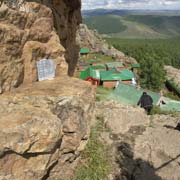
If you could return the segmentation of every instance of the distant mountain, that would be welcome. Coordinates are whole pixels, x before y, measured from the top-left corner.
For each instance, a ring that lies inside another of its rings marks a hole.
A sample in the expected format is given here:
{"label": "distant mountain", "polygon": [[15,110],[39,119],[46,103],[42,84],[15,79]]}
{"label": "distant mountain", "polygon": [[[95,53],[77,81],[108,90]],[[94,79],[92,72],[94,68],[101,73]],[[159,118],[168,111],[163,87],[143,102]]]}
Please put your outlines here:
{"label": "distant mountain", "polygon": [[168,38],[180,35],[180,12],[176,11],[162,11],[138,10],[140,11],[134,10],[104,10],[101,9],[97,10],[91,10],[83,12],[83,21],[88,27],[92,29],[96,29],[99,33],[107,35],[111,37],[126,38]]}
{"label": "distant mountain", "polygon": [[131,13],[127,10],[118,10],[104,9],[96,9],[94,10],[83,10],[82,13],[83,17],[90,17],[94,16],[109,15],[113,15],[111,14],[116,15],[123,15]]}
{"label": "distant mountain", "polygon": [[127,10],[121,9],[123,10],[119,9],[121,10],[113,9],[96,9],[92,10],[82,10],[82,13],[83,17],[102,16],[100,15],[120,15],[120,16],[129,14],[136,15],[153,15],[170,16],[180,16],[180,11],[178,10],[140,10],[142,9],[138,10],[139,9],[133,10]]}

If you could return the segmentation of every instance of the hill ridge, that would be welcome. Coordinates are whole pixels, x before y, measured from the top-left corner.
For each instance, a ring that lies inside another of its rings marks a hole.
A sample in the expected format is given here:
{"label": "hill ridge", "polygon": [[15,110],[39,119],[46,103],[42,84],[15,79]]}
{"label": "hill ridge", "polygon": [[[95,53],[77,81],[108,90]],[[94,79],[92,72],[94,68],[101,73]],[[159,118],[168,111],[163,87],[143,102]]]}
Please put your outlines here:
{"label": "hill ridge", "polygon": [[116,14],[107,14],[103,15],[89,16],[83,18],[83,23],[87,25],[90,29],[97,29],[97,31],[101,34],[105,34],[111,37],[126,38],[147,38],[151,39],[158,38],[168,38],[175,37],[180,35],[180,16],[176,15],[177,16],[159,15],[153,15],[143,14],[145,15],[131,14],[118,15]]}

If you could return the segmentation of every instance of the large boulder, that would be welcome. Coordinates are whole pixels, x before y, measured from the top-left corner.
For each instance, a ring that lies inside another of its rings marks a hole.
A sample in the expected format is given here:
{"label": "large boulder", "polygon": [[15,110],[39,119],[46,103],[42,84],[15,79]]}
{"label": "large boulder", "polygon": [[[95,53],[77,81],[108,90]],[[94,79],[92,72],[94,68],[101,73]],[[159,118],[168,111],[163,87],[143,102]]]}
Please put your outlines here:
{"label": "large boulder", "polygon": [[[80,10],[81,4],[79,0],[76,0],[71,3],[67,0],[55,0],[51,1],[41,0],[33,2],[34,1],[22,1],[19,0],[15,1],[5,1],[0,8],[0,52],[1,56],[0,61],[0,93],[10,90],[17,87],[23,83],[31,83],[37,81],[37,73],[36,62],[44,58],[48,57],[54,60],[56,67],[56,75],[66,74],[73,75],[74,70],[78,57],[79,49],[75,42],[76,29],[81,21],[81,17]],[[9,2],[17,2],[12,4]]]}
{"label": "large boulder", "polygon": [[[81,4],[80,0],[54,0],[50,1],[44,0],[36,0],[32,1],[20,0],[12,1],[4,0],[0,10],[0,51],[1,55],[0,62],[0,93],[4,93],[0,96],[0,125],[1,129],[0,136],[0,179],[7,180],[18,180],[25,179],[29,180],[46,179],[72,179],[73,173],[79,158],[88,141],[90,130],[90,122],[93,118],[94,104],[95,94],[89,85],[82,81],[68,77],[67,74],[72,75],[78,58],[79,49],[75,42],[76,29],[81,20],[80,10]],[[47,81],[37,82],[37,71],[36,62],[46,57],[53,59],[56,67],[56,78],[51,81]]]}
{"label": "large boulder", "polygon": [[113,102],[104,102],[102,103],[97,103],[96,116],[105,121],[105,125],[110,129],[109,137],[103,133],[101,139],[110,145],[113,158],[114,159],[113,170],[111,177],[114,177],[114,179],[122,179],[126,180],[130,179],[139,180],[168,180],[179,179],[180,175],[180,146],[179,142],[180,136],[180,131],[174,129],[179,121],[180,114],[166,115],[161,115],[147,116],[143,109],[135,107],[124,106]]}
{"label": "large boulder", "polygon": [[0,135],[0,179],[8,180],[23,179],[29,180],[46,179],[50,178],[51,179],[70,179],[73,175],[73,171],[77,164],[78,158],[88,141],[90,129],[90,122],[93,118],[94,104],[94,94],[89,85],[76,79],[72,79],[67,77],[64,77],[53,81],[46,81],[34,83],[33,85],[19,88],[14,92],[6,94],[0,96],[0,126],[1,130]]}
{"label": "large boulder", "polygon": [[[142,161],[141,166],[138,171],[141,171],[141,179],[147,176],[148,178],[146,179],[151,179],[151,174],[152,170],[153,170],[155,175],[160,177],[159,179],[169,180],[172,179],[179,179],[180,175],[180,145],[179,141],[180,137],[180,131],[174,129],[172,128],[176,127],[178,120],[179,122],[179,117],[167,116],[163,116],[156,115],[152,120],[150,125],[146,128],[146,131],[140,136],[136,139],[134,149],[134,159],[138,159]],[[153,169],[148,169],[147,163],[148,161],[149,166],[153,167]],[[142,162],[146,162],[146,164],[144,163]]]}

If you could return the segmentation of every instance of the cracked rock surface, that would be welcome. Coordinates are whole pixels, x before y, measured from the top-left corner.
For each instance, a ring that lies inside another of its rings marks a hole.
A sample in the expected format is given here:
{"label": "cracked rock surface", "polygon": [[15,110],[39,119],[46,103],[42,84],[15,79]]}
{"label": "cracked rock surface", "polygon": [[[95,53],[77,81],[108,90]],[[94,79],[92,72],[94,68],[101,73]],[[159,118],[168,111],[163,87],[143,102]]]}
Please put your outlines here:
{"label": "cracked rock surface", "polygon": [[76,79],[65,77],[58,78],[53,81],[46,81],[34,83],[33,85],[21,87],[10,93],[6,93],[0,96],[0,129],[0,179],[9,180],[20,179],[32,180],[54,178],[70,179],[73,175],[73,171],[77,164],[78,159],[88,140],[90,129],[90,122],[93,118],[94,104],[94,94],[91,88],[86,84]]}
{"label": "cracked rock surface", "polygon": [[180,114],[172,115],[161,115],[147,116],[143,110],[139,108],[135,108],[121,105],[114,102],[103,102],[96,105],[98,110],[96,116],[103,118],[107,127],[110,128],[109,138],[106,134],[103,140],[112,147],[112,153],[114,157],[114,172],[110,175],[110,179],[117,180],[127,180],[131,179],[136,180],[178,180],[180,177],[180,145],[179,141],[180,137],[180,131],[174,129],[179,121]]}
{"label": "cracked rock surface", "polygon": [[[24,0],[17,0],[15,1],[6,1],[6,5],[4,2],[0,8],[0,52],[1,56],[0,61],[0,93],[2,93],[18,87],[22,84],[29,84],[37,81],[37,71],[36,62],[44,58],[48,58],[53,59],[56,67],[56,76],[60,76],[67,73],[72,76],[78,59],[79,48],[76,44],[75,40],[77,27],[81,21],[81,12],[80,14],[81,2],[78,0],[73,0],[73,2],[66,0],[54,0],[50,1],[44,0],[32,0],[28,1]],[[14,4],[19,4],[18,8],[14,8]]]}

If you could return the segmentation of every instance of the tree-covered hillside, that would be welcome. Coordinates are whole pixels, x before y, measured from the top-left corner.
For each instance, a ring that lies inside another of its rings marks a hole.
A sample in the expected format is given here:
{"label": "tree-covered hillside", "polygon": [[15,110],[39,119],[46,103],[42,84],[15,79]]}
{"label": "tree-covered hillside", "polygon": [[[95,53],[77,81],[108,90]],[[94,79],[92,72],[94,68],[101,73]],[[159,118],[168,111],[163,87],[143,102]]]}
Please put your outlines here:
{"label": "tree-covered hillside", "polygon": [[99,33],[104,34],[118,33],[126,30],[127,27],[117,18],[114,17],[116,16],[95,16],[93,17],[89,17],[85,18],[83,22],[91,29],[94,29],[98,30]]}
{"label": "tree-covered hillside", "polygon": [[126,55],[134,57],[141,65],[141,70],[142,70],[140,75],[141,83],[142,86],[149,89],[158,90],[162,87],[165,80],[164,64],[165,65],[171,65],[177,68],[180,68],[180,38],[175,38],[173,39],[168,39],[146,40],[142,40],[138,39],[134,40],[126,39],[108,39],[108,42],[116,48],[125,53]]}
{"label": "tree-covered hillside", "polygon": [[83,19],[83,23],[85,23],[89,28],[93,29],[97,29],[99,33],[109,35],[110,37],[134,39],[139,38],[153,39],[156,38],[167,38],[174,37],[180,35],[180,16],[172,16],[148,15],[135,15],[132,14],[128,15],[104,15],[98,16],[84,17]]}
{"label": "tree-covered hillside", "polygon": [[141,23],[146,25],[153,29],[155,31],[163,34],[172,35],[176,35],[180,34],[180,16],[164,16],[146,15],[128,15],[130,16],[126,16],[125,19],[126,20],[130,21],[135,22]]}

